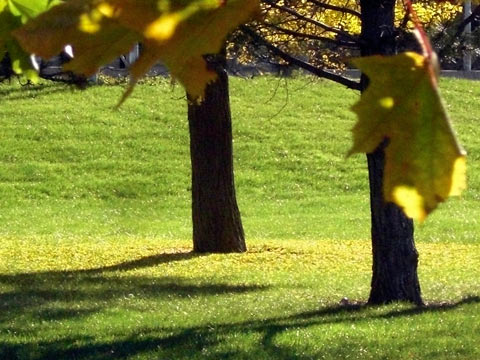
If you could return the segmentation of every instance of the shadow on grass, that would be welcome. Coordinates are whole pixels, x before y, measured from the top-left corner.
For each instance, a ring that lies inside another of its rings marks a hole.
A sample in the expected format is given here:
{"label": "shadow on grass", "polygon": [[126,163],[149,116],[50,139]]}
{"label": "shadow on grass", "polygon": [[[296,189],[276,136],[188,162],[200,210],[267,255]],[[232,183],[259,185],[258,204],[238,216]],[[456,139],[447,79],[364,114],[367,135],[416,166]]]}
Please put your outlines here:
{"label": "shadow on grass", "polygon": [[[201,283],[181,277],[167,276],[158,277],[127,275],[123,273],[129,270],[157,266],[162,264],[187,260],[206,255],[191,253],[165,253],[146,257],[109,266],[90,269],[84,269],[69,271],[50,271],[31,273],[9,274],[0,274],[0,326],[21,315],[29,316],[42,321],[46,321],[79,318],[104,310],[113,304],[138,298],[143,299],[157,299],[162,302],[173,298],[192,298],[202,296],[232,294],[238,294],[266,290],[267,286],[245,285],[239,285],[224,283]],[[1,292],[2,288],[10,290]],[[77,309],[80,303],[82,308]]]}
{"label": "shadow on grass", "polygon": [[199,257],[206,256],[208,254],[200,254],[192,252],[187,252],[183,253],[171,253],[159,254],[145,257],[138,259],[117,264],[114,265],[84,270],[79,270],[86,273],[97,273],[113,271],[126,271],[149,267],[157,266],[162,264],[188,260]]}
{"label": "shadow on grass", "polygon": [[[455,303],[437,304],[421,307],[394,309],[385,313],[377,314],[364,312],[382,308],[363,305],[343,305],[328,307],[314,311],[298,313],[290,316],[241,322],[189,327],[187,328],[162,326],[136,329],[129,334],[116,334],[113,341],[105,342],[96,340],[94,336],[69,337],[49,342],[45,341],[13,343],[0,343],[0,358],[16,360],[23,359],[74,359],[78,360],[97,359],[101,360],[137,358],[142,356],[146,359],[253,359],[260,358],[265,359],[304,360],[319,357],[321,353],[309,354],[303,353],[293,345],[280,345],[275,341],[277,336],[290,330],[300,331],[312,326],[380,320],[414,316],[426,313],[451,311],[463,305],[480,303],[480,296],[471,296]],[[345,339],[327,346],[341,358],[350,354],[354,345],[351,340]],[[246,334],[253,334],[256,339],[253,345],[243,347],[235,345],[235,341]],[[365,338],[366,342],[375,340]],[[36,353],[36,358],[30,355]],[[212,289],[206,292],[211,293]]]}
{"label": "shadow on grass", "polygon": [[426,305],[418,307],[414,307],[399,311],[393,311],[383,315],[377,317],[381,318],[392,319],[398,317],[416,315],[432,312],[452,310],[462,305],[475,304],[480,303],[480,296],[468,296],[459,301],[455,302],[430,303]]}
{"label": "shadow on grass", "polygon": [[49,84],[39,85],[27,85],[19,87],[0,88],[0,97],[2,101],[6,102],[11,101],[24,100],[28,98],[33,96],[37,98],[41,96],[46,96],[51,95],[57,93],[61,93],[66,91],[76,89],[72,86],[69,86],[64,84],[54,83]]}

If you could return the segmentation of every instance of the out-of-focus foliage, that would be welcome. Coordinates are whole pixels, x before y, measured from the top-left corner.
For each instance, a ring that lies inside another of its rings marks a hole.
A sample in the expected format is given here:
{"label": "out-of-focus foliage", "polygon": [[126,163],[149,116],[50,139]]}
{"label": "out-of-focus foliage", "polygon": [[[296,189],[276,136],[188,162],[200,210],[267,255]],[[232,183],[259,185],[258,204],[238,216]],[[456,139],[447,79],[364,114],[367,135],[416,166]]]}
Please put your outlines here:
{"label": "out-of-focus foliage", "polygon": [[127,51],[137,42],[143,42],[143,52],[130,69],[132,77],[131,85],[124,97],[128,96],[137,80],[159,61],[168,66],[173,76],[179,80],[193,98],[201,97],[206,84],[214,79],[215,74],[207,68],[203,55],[220,51],[226,35],[240,24],[248,20],[257,9],[258,0],[231,0],[227,1],[211,0],[146,0],[142,1],[128,0],[71,0],[54,8],[29,22],[14,33],[24,48],[45,58],[49,58],[57,53],[67,44],[71,44],[75,51],[75,57],[65,68],[88,76],[94,74],[100,66],[106,64]]}
{"label": "out-of-focus foliage", "polygon": [[12,69],[15,74],[24,75],[28,80],[35,81],[38,79],[37,73],[33,68],[30,59],[30,54],[24,51],[15,38],[11,34],[12,31],[20,27],[28,21],[53,6],[61,2],[58,0],[0,0],[0,61],[8,54]]}

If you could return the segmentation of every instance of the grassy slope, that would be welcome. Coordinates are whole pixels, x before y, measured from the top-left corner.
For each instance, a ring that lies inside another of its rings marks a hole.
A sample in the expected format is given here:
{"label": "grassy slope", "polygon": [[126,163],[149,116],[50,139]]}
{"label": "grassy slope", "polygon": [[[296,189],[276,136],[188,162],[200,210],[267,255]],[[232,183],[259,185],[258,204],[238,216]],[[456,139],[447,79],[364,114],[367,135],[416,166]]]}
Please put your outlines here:
{"label": "grassy slope", "polygon": [[[84,92],[69,92],[55,86],[26,93],[2,87],[3,105],[1,109],[0,150],[0,206],[1,235],[28,236],[57,233],[62,236],[111,236],[126,235],[167,237],[171,239],[190,239],[189,196],[189,169],[188,138],[183,95],[180,88],[171,89],[167,83],[162,86],[139,85],[132,97],[119,112],[110,110],[121,92],[119,87],[96,87]],[[232,84],[232,104],[234,115],[236,173],[238,196],[248,238],[365,239],[369,238],[368,189],[364,158],[359,155],[345,161],[344,156],[349,146],[350,132],[354,119],[348,108],[356,99],[355,93],[326,82],[314,83],[300,79],[288,81],[287,88],[282,80],[271,79],[235,80]],[[480,230],[478,208],[478,155],[479,143],[475,135],[475,94],[464,96],[469,91],[476,92],[467,82],[449,80],[446,95],[457,127],[470,155],[470,188],[461,201],[455,199],[442,206],[418,231],[418,241],[447,241],[474,242]]]}
{"label": "grassy slope", "polygon": [[136,358],[237,358],[306,359],[311,358],[478,359],[480,254],[478,243],[479,158],[480,142],[476,135],[478,112],[473,103],[480,91],[477,83],[451,80],[444,82],[447,100],[461,138],[469,152],[470,188],[462,198],[447,202],[416,230],[421,260],[420,273],[424,296],[433,305],[420,311],[401,304],[372,309],[337,305],[342,296],[361,301],[367,297],[370,273],[367,176],[362,156],[344,160],[354,119],[347,109],[357,96],[352,92],[326,82],[295,79],[288,82],[288,92],[282,80],[261,78],[252,80],[232,79],[237,192],[250,248],[249,254],[194,256],[188,253],[190,243],[188,141],[184,102],[180,88],[171,89],[167,84],[142,84],[118,112],[108,111],[121,92],[119,87],[95,87],[83,92],[66,92],[61,87],[46,85],[43,89],[26,91],[0,86],[0,170],[0,358],[13,359],[67,358],[86,359]]}

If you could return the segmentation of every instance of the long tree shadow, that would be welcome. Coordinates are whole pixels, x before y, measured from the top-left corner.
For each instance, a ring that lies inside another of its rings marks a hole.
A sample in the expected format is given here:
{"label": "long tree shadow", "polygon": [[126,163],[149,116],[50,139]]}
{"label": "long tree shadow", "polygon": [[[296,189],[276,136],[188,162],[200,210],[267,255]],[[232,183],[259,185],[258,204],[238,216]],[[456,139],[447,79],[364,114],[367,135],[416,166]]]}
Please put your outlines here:
{"label": "long tree shadow", "polygon": [[[42,320],[50,320],[54,318],[69,318],[88,314],[108,308],[113,302],[134,297],[145,299],[155,299],[160,300],[168,298],[193,298],[201,296],[229,294],[239,294],[248,292],[264,290],[268,287],[251,285],[238,285],[222,283],[197,284],[179,277],[165,277],[131,276],[113,277],[84,275],[80,276],[62,276],[62,274],[33,274],[29,276],[23,275],[17,279],[13,276],[0,276],[0,284],[15,284],[13,290],[0,294],[0,325],[20,315],[31,315]],[[73,304],[83,303],[82,308],[75,310],[71,310]]]}
{"label": "long tree shadow", "polygon": [[0,282],[17,281],[25,281],[33,276],[71,276],[85,274],[89,274],[91,275],[119,271],[123,272],[150,267],[160,266],[159,265],[181,261],[186,261],[201,257],[208,256],[208,254],[191,252],[179,252],[175,253],[164,253],[147,256],[132,260],[125,261],[117,264],[84,269],[70,270],[53,270],[28,273],[21,273],[10,275],[0,274]]}
{"label": "long tree shadow", "polygon": [[[272,359],[291,359],[304,360],[312,358],[312,354],[304,354],[292,345],[279,345],[274,341],[277,336],[290,329],[301,330],[312,326],[367,321],[374,319],[399,318],[431,312],[450,311],[464,305],[480,303],[480,296],[471,296],[455,303],[443,304],[389,311],[383,314],[365,316],[362,312],[370,307],[363,305],[327,307],[316,311],[304,312],[289,316],[273,318],[266,320],[254,320],[236,323],[196,326],[183,329],[159,326],[152,328],[136,329],[135,334],[126,334],[116,337],[121,339],[109,342],[97,342],[94,337],[66,338],[49,342],[26,342],[15,344],[0,343],[0,357],[13,360],[22,359],[21,355],[31,351],[41,355],[37,359],[74,359],[78,360],[95,359],[124,359],[133,358],[143,354],[147,358],[172,359],[252,359],[257,357]],[[260,337],[255,348],[245,349],[232,347],[228,350],[215,350],[217,346],[230,342],[236,335],[245,333],[256,334]],[[332,345],[338,351],[350,352],[348,340]]]}
{"label": "long tree shadow", "polygon": [[206,254],[202,254],[191,252],[184,252],[182,253],[170,253],[158,254],[140,258],[135,260],[127,261],[117,264],[109,266],[100,267],[91,269],[81,270],[82,272],[91,273],[97,273],[113,271],[126,271],[149,267],[157,266],[162,264],[189,260],[200,257],[206,256]]}
{"label": "long tree shadow", "polygon": [[[112,272],[125,272],[129,270],[158,266],[162,264],[188,260],[205,255],[190,253],[167,253],[150,256],[109,266],[68,271],[50,271],[14,274],[0,274],[0,326],[19,316],[32,316],[40,320],[48,320],[78,318],[103,310],[119,300],[134,297],[167,301],[166,298],[193,298],[201,296],[231,294],[238,294],[266,290],[268,286],[221,283],[198,283],[198,281],[172,276],[146,276],[119,274],[111,275]],[[81,308],[72,306],[79,303],[83,304]],[[1,292],[2,288],[10,290]]]}

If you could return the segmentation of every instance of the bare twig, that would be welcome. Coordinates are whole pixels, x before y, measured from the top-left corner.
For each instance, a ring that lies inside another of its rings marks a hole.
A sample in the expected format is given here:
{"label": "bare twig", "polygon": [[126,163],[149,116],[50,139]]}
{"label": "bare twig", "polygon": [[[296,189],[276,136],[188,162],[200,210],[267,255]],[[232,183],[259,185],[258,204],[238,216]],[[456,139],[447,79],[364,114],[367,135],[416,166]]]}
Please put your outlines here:
{"label": "bare twig", "polygon": [[268,23],[264,23],[265,26],[275,29],[284,34],[291,35],[297,37],[313,40],[316,40],[333,44],[344,47],[358,47],[358,42],[339,40],[313,34],[309,34],[289,29]]}
{"label": "bare twig", "polygon": [[336,6],[328,3],[324,3],[317,0],[306,0],[317,6],[329,10],[331,10],[346,13],[360,18],[361,16],[360,12],[358,12],[352,9],[344,7]]}

